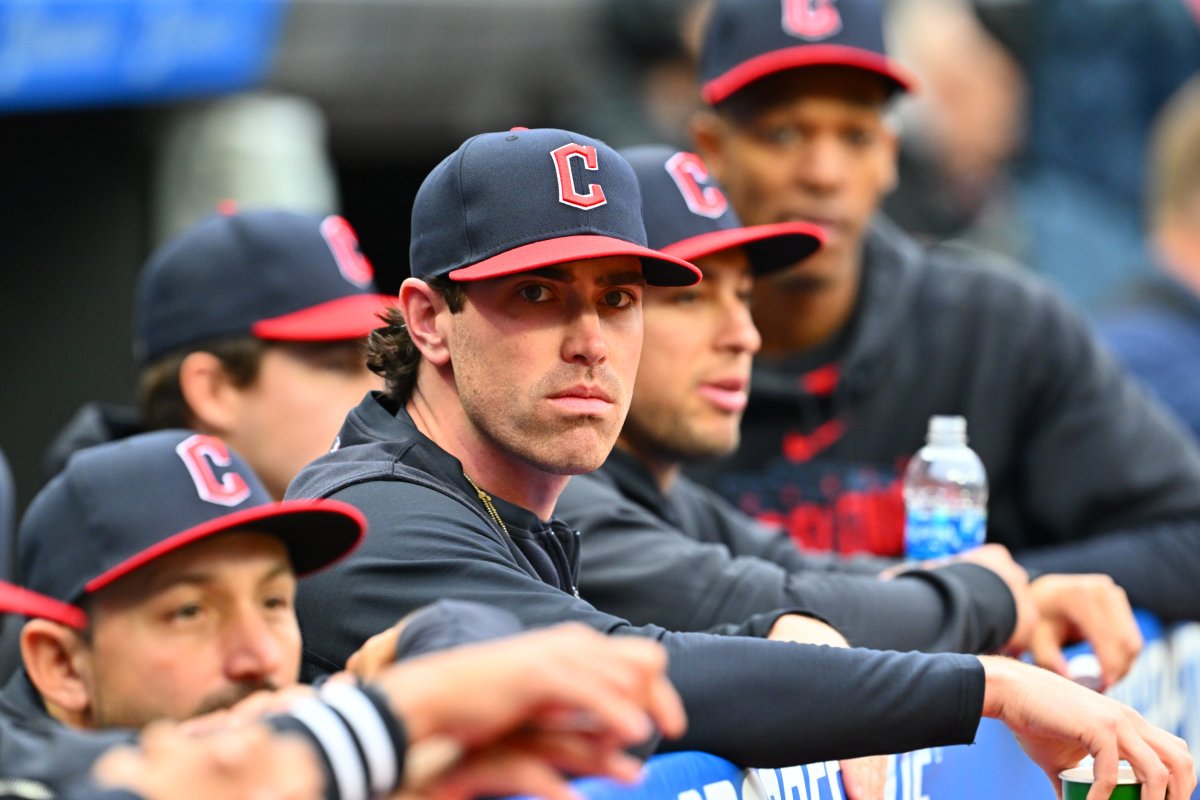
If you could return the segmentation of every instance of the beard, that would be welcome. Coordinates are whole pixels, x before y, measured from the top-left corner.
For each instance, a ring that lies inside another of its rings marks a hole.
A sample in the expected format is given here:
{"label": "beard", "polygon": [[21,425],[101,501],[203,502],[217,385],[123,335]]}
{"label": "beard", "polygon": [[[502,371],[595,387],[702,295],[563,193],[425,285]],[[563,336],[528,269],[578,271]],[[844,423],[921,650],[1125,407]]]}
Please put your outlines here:
{"label": "beard", "polygon": [[[459,382],[459,394],[465,415],[477,431],[500,451],[523,461],[541,472],[556,475],[576,475],[596,470],[604,461],[615,443],[629,406],[619,379],[604,365],[589,368],[583,375],[554,375],[541,379],[533,386],[520,392],[522,399],[514,403],[512,393],[498,393],[492,385]],[[601,387],[613,401],[613,411],[602,416],[573,415],[568,418],[538,412],[542,399],[581,380]]]}
{"label": "beard", "polygon": [[273,680],[244,681],[225,687],[202,698],[195,708],[184,714],[149,707],[139,708],[127,704],[109,703],[102,693],[97,692],[93,702],[92,713],[94,728],[128,728],[139,729],[156,720],[167,719],[179,721],[230,708],[258,691],[276,691],[279,687]]}
{"label": "beard", "polygon": [[218,711],[229,709],[248,697],[260,691],[276,691],[280,688],[274,681],[264,680],[240,682],[212,694],[204,698],[190,717],[194,717]]}
{"label": "beard", "polygon": [[738,427],[733,425],[729,435],[716,435],[698,430],[686,414],[674,413],[630,413],[620,436],[637,452],[648,455],[661,462],[671,462],[679,464],[691,464],[730,455],[736,448],[739,442]]}

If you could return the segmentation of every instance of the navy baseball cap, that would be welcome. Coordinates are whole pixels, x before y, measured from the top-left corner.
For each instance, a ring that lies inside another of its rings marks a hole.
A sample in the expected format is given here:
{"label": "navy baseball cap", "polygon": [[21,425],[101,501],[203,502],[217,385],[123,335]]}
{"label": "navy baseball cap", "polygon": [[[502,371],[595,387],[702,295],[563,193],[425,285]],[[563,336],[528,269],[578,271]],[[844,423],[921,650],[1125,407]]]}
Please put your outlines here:
{"label": "navy baseball cap", "polygon": [[381,325],[378,314],[395,299],[376,292],[372,265],[360,251],[356,234],[341,216],[324,216],[278,210],[258,210],[212,215],[164,244],[150,256],[139,277],[135,301],[135,358],[143,364],[186,346],[233,335],[249,335],[268,341],[332,341],[362,338]]}
{"label": "navy baseball cap", "polygon": [[887,57],[884,44],[882,0],[717,0],[707,24],[700,57],[701,95],[706,102],[715,105],[752,83],[775,73],[796,68],[816,66],[847,66],[874,73],[885,79],[894,90],[914,91],[916,79],[909,70]]}
{"label": "navy baseball cap", "polygon": [[6,581],[0,581],[0,613],[14,614],[51,620],[81,630],[87,628],[87,618],[83,610],[76,606],[56,600],[52,598]]}
{"label": "navy baseball cap", "polygon": [[427,176],[416,196],[412,215],[411,274],[416,278],[445,277],[455,281],[474,281],[504,276],[570,261],[612,256],[640,257],[646,282],[652,285],[692,285],[700,280],[700,271],[684,260],[648,248],[637,181],[629,165],[616,151],[598,140],[565,130],[516,128],[510,131],[481,134],[466,141]]}
{"label": "navy baseball cap", "polygon": [[734,247],[744,247],[754,273],[760,275],[790,266],[813,254],[824,243],[824,233],[816,226],[803,221],[743,227],[725,195],[697,154],[662,145],[649,145],[620,150],[637,175],[643,198],[643,217],[649,245],[656,250],[690,261]]}
{"label": "navy baseball cap", "polygon": [[161,430],[78,451],[64,468],[32,501],[18,529],[18,554],[23,584],[29,589],[70,605],[164,556],[207,537],[243,528],[276,536],[287,546],[295,574],[302,575],[329,565],[351,551],[363,536],[366,525],[363,513],[343,502],[325,499],[274,502],[250,467],[218,438],[183,430]]}

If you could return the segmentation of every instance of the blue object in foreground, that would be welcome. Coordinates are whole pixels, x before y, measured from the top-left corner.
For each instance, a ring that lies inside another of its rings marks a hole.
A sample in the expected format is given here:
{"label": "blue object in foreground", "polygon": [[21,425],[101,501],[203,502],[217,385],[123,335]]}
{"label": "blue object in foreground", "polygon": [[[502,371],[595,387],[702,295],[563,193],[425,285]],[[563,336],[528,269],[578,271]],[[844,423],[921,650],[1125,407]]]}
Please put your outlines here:
{"label": "blue object in foreground", "polygon": [[842,800],[844,793],[837,761],[776,769],[742,770],[725,760],[709,754],[697,752],[681,752],[651,758],[647,763],[642,781],[633,786],[624,786],[608,780],[585,778],[572,784],[586,800]]}
{"label": "blue object in foreground", "polygon": [[10,0],[0,3],[0,110],[30,110],[134,103],[224,93],[254,86],[263,81],[276,50],[287,0]]}

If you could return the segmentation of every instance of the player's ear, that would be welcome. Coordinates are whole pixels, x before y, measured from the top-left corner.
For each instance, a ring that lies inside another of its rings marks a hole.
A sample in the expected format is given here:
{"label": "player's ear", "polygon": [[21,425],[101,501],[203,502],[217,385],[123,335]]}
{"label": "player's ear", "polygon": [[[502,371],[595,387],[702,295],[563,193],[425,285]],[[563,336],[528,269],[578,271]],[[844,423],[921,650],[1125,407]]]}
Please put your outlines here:
{"label": "player's ear", "polygon": [[443,366],[451,359],[447,343],[447,327],[450,323],[450,309],[444,297],[423,280],[408,277],[401,285],[399,295],[399,308],[403,316],[411,339],[424,358],[436,366]]}
{"label": "player's ear", "polygon": [[694,148],[696,152],[718,182],[724,181],[725,161],[725,144],[728,133],[726,121],[711,109],[703,108],[696,111],[691,118],[690,127]]}
{"label": "player's ear", "polygon": [[181,394],[192,417],[193,427],[202,432],[218,436],[226,436],[234,429],[242,397],[242,388],[236,384],[218,357],[210,352],[199,351],[188,354],[182,361],[179,373],[179,383]]}
{"label": "player's ear", "polygon": [[91,711],[89,650],[81,633],[62,624],[40,619],[31,619],[23,627],[20,636],[20,646],[23,664],[29,678],[43,700],[51,716],[72,727],[86,727]]}

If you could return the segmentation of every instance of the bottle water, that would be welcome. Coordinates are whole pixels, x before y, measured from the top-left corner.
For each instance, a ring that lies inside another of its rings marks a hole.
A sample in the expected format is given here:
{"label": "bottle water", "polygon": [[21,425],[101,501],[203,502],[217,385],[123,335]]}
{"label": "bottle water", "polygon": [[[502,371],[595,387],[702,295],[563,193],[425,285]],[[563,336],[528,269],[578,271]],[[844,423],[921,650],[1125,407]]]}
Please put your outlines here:
{"label": "bottle water", "polygon": [[926,443],[909,462],[905,473],[903,493],[906,512],[905,537],[907,557],[915,561],[946,557],[981,545],[985,541],[988,487],[985,469],[977,454],[967,446],[966,421],[962,416],[934,416],[930,418]]}

